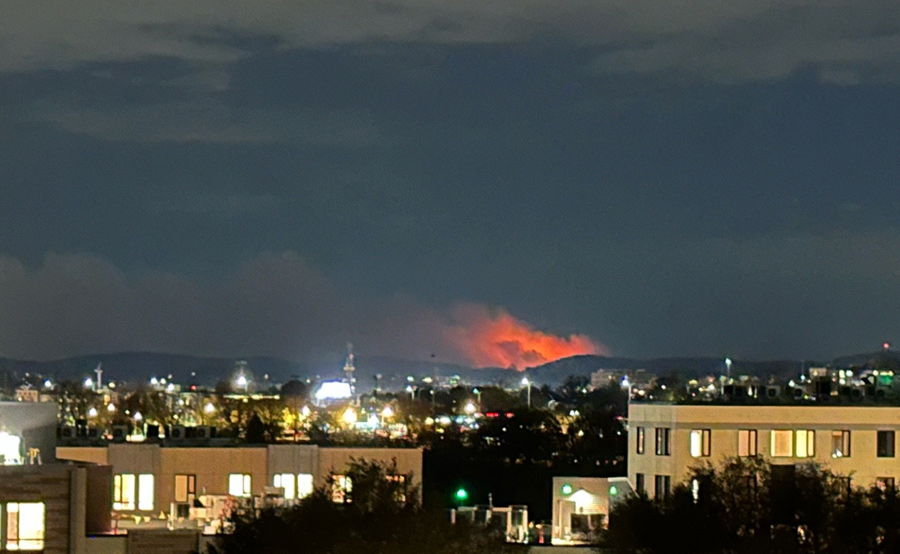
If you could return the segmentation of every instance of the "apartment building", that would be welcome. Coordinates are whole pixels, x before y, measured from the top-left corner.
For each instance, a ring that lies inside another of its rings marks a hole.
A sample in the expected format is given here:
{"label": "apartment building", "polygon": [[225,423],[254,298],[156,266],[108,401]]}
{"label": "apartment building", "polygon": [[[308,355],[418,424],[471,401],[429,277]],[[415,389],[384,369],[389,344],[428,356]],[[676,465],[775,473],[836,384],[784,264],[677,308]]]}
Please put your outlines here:
{"label": "apartment building", "polygon": [[726,458],[741,456],[762,456],[774,464],[793,465],[815,462],[851,478],[854,485],[868,486],[874,483],[892,487],[900,476],[900,452],[896,451],[897,432],[900,427],[900,407],[844,405],[731,405],[691,404],[677,405],[636,402],[629,405],[628,458],[628,479],[636,490],[645,490],[651,497],[667,493],[686,478],[690,467],[706,462],[717,463]]}
{"label": "apartment building", "polygon": [[280,444],[249,446],[220,446],[170,445],[157,443],[112,443],[100,446],[58,446],[56,452],[57,459],[92,463],[112,467],[113,491],[112,508],[117,514],[153,516],[181,511],[187,512],[201,496],[261,497],[278,487],[286,500],[302,498],[333,477],[336,484],[333,493],[335,501],[341,501],[345,491],[351,487],[343,473],[352,460],[362,460],[395,463],[398,476],[412,474],[411,486],[420,486],[422,470],[422,448],[329,447],[299,444]]}

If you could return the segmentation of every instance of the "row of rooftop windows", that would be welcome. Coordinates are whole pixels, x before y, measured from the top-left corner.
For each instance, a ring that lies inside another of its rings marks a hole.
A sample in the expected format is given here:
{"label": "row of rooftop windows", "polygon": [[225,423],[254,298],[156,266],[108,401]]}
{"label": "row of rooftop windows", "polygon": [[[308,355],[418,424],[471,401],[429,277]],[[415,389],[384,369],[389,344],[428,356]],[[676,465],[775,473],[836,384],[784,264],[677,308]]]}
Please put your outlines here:
{"label": "row of rooftop windows", "polygon": [[[155,478],[153,474],[114,474],[113,479],[113,509],[124,511],[154,511]],[[293,500],[303,498],[311,494],[314,488],[312,475],[303,473],[298,474],[283,473],[274,475],[273,480],[274,487],[283,489],[285,500]],[[178,474],[174,478],[175,492],[174,496],[177,503],[191,502],[197,495],[196,475]],[[236,497],[251,497],[251,475],[244,473],[233,473],[228,475],[227,485],[228,495]],[[331,492],[332,500],[337,503],[347,502],[352,488],[351,477],[335,474],[331,478]],[[406,484],[405,475],[389,475],[389,480],[400,482],[404,489]]]}
{"label": "row of rooftop windows", "polygon": [[[770,457],[781,457],[811,458],[815,456],[816,440],[816,431],[807,429],[778,429],[770,431]],[[711,456],[712,434],[711,429],[692,429],[689,436],[689,450],[692,457],[698,458]],[[831,458],[845,458],[851,456],[851,430],[831,430]],[[738,457],[758,456],[758,431],[754,429],[738,430]],[[877,434],[876,447],[876,456],[882,458],[895,457],[896,449],[896,432],[892,430],[878,430]],[[657,427],[654,431],[654,453],[658,456],[671,456],[672,437],[671,428]],[[636,454],[641,455],[646,454],[646,427],[636,427]]]}

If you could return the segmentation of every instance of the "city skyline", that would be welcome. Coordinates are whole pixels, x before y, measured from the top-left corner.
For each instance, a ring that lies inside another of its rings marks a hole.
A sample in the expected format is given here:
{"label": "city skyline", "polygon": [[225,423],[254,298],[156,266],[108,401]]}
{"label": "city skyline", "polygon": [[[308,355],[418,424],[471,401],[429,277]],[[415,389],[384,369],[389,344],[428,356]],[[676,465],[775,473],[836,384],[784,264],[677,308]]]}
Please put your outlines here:
{"label": "city skyline", "polygon": [[900,226],[895,182],[900,178],[897,94],[900,81],[900,7],[886,1],[773,4],[764,2],[666,4],[654,2],[555,3],[337,2],[298,5],[276,1],[259,4],[146,3],[147,11],[99,0],[14,4],[0,17],[0,139],[4,144],[0,183],[0,357],[39,359],[133,350],[224,356],[268,355],[309,362],[335,358],[350,340],[367,354],[483,365],[531,365],[578,352],[640,357],[704,355],[750,359],[823,359],[872,349],[899,336]]}

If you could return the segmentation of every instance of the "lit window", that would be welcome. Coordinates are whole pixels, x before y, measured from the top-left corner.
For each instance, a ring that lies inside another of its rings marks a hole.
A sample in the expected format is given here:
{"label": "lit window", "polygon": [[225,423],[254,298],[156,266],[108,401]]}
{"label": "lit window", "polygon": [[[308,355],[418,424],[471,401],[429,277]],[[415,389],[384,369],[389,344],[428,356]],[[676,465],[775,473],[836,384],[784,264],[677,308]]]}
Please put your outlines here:
{"label": "lit window", "polygon": [[4,526],[5,534],[3,544],[4,550],[13,550],[32,551],[44,549],[45,529],[45,508],[43,502],[11,502],[4,505],[4,516],[6,521]]}
{"label": "lit window", "polygon": [[892,429],[891,431],[877,431],[877,457],[894,457],[895,453],[895,433]]}
{"label": "lit window", "polygon": [[114,482],[113,509],[118,510],[135,510],[135,501],[136,483],[134,474],[118,474],[113,476]]}
{"label": "lit window", "polygon": [[228,494],[232,496],[243,497],[249,497],[251,494],[251,476],[248,474],[230,474],[228,482]]}
{"label": "lit window", "polygon": [[295,486],[296,481],[294,475],[289,473],[285,474],[276,474],[274,477],[274,487],[282,487],[284,490],[284,499],[293,499],[296,497]]}
{"label": "lit window", "polygon": [[332,500],[336,503],[347,503],[351,501],[349,494],[352,490],[352,482],[351,478],[344,475],[332,475]]}
{"label": "lit window", "polygon": [[670,447],[670,428],[655,428],[655,454],[661,456],[668,456],[671,454]]}
{"label": "lit window", "polygon": [[138,477],[138,487],[137,491],[138,495],[138,509],[140,510],[149,511],[154,510],[154,476],[151,474],[140,474]]}
{"label": "lit window", "polygon": [[832,457],[837,458],[850,457],[851,453],[850,446],[850,430],[836,430],[832,432]]}
{"label": "lit window", "polygon": [[388,475],[387,478],[388,482],[396,483],[396,487],[394,491],[394,497],[397,502],[402,503],[406,501],[407,484],[405,475]]}
{"label": "lit window", "polygon": [[644,454],[645,450],[645,427],[636,427],[636,454]]}
{"label": "lit window", "polygon": [[175,476],[175,501],[183,503],[192,500],[191,495],[196,495],[196,476],[187,474],[179,474]]}
{"label": "lit window", "polygon": [[707,429],[703,429],[701,430],[692,430],[690,434],[690,452],[692,457],[709,457],[711,454],[711,430]]}
{"label": "lit window", "polygon": [[758,439],[756,430],[739,430],[738,443],[738,455],[742,457],[752,457],[758,455]]}
{"label": "lit window", "polygon": [[815,456],[815,432],[811,430],[795,430],[796,453],[796,457],[801,458],[810,458]]}
{"label": "lit window", "polygon": [[297,494],[298,498],[303,498],[312,494],[313,490],[313,476],[310,474],[297,474]]}
{"label": "lit window", "polygon": [[793,432],[790,430],[771,430],[771,438],[770,453],[772,457],[789,457],[793,456]]}

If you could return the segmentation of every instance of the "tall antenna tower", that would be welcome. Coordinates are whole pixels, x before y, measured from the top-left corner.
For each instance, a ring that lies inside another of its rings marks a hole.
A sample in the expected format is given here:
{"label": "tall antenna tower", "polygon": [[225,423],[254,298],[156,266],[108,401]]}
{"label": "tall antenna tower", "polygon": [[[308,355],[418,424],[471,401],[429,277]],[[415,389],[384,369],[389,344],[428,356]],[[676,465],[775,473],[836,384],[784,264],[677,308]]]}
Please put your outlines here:
{"label": "tall antenna tower", "polygon": [[350,384],[351,391],[353,392],[355,388],[355,384],[356,380],[354,375],[355,369],[354,363],[353,344],[349,342],[347,344],[348,354],[343,369],[346,382]]}

